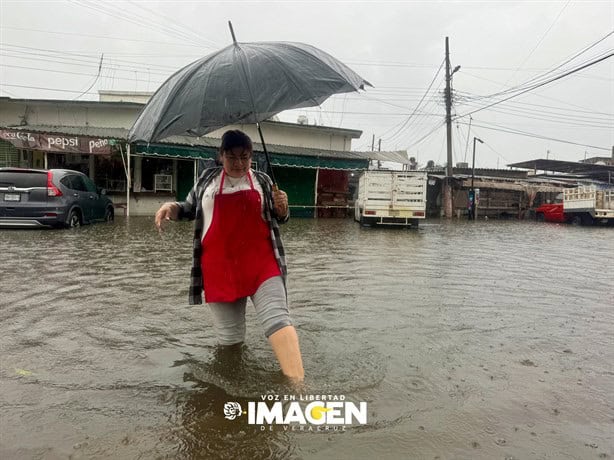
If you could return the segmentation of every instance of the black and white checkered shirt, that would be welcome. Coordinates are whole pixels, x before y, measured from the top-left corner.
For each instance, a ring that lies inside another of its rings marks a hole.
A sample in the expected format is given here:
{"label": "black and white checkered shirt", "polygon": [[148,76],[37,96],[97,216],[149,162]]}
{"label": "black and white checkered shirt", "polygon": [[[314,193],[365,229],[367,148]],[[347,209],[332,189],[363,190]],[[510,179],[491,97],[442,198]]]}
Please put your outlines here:
{"label": "black and white checkered shirt", "polygon": [[[193,243],[193,259],[191,273],[191,280],[189,292],[189,305],[203,304],[203,283],[201,265],[201,240],[204,223],[202,204],[202,197],[206,188],[222,171],[222,167],[215,167],[204,170],[184,202],[176,202],[180,206],[179,219],[195,220]],[[285,285],[287,274],[287,269],[284,249],[278,224],[288,222],[289,214],[281,219],[276,215],[273,204],[272,191],[272,182],[267,174],[256,171],[252,171],[262,188],[264,199],[264,216],[269,225],[272,244],[277,262]]]}

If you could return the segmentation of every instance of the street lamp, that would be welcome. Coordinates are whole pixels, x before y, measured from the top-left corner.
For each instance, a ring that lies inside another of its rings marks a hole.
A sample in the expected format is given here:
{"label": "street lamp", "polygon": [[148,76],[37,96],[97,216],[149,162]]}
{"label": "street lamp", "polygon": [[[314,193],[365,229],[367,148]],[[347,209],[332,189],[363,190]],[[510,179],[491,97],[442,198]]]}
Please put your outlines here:
{"label": "street lamp", "polygon": [[476,199],[474,186],[475,168],[475,157],[476,141],[482,143],[484,142],[480,139],[474,136],[473,140],[473,144],[472,167],[471,188],[470,195],[471,203],[470,220],[476,220],[475,208],[476,206]]}

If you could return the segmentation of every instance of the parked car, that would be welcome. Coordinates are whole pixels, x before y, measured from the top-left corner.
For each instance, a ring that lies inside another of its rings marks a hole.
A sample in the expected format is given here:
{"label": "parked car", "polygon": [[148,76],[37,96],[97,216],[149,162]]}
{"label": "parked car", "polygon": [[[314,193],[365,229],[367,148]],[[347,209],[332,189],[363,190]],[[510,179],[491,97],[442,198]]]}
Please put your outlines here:
{"label": "parked car", "polygon": [[564,212],[563,203],[553,203],[551,204],[544,204],[538,207],[535,211],[536,220],[539,222],[549,222],[562,223],[566,222]]}
{"label": "parked car", "polygon": [[561,192],[556,195],[554,202],[550,203],[550,202],[543,204],[535,209],[535,217],[538,222],[542,222],[565,223],[566,219],[564,215],[563,202],[563,193]]}
{"label": "parked car", "polygon": [[98,221],[112,221],[114,217],[114,209],[112,201],[107,197],[105,189],[99,189],[89,177],[78,171],[59,169],[42,170],[19,168],[0,168],[0,227],[76,227]]}

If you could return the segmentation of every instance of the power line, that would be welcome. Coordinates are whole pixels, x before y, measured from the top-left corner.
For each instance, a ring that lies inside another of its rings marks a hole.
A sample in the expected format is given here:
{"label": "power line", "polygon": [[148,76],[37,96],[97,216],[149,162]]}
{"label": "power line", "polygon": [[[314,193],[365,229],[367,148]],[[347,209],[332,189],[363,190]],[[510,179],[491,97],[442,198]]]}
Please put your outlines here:
{"label": "power line", "polygon": [[[163,32],[170,36],[188,41],[199,45],[204,46],[201,42],[194,38],[191,34],[187,33],[180,29],[139,16],[130,13],[125,10],[119,9],[113,9],[112,4],[95,3],[87,0],[68,0],[73,3],[84,8],[96,11],[107,15],[119,20],[122,20],[143,27],[149,26],[151,29]],[[202,37],[198,37],[198,40],[203,40]]]}
{"label": "power line", "polygon": [[[571,1],[572,0],[568,0],[567,2],[559,12],[555,19],[550,25],[546,31],[538,41],[531,51],[528,54],[522,62],[517,68],[513,74],[508,81],[512,79],[515,74],[528,60],[533,54],[539,46],[543,41],[549,32],[551,30],[558,20]],[[506,83],[505,85],[507,85],[507,81]]]}
{"label": "power line", "polygon": [[501,100],[496,101],[488,105],[470,112],[464,114],[457,117],[458,118],[467,116],[501,103],[525,93],[531,91],[540,87],[558,80],[572,74],[596,64],[614,56],[614,53],[610,53],[605,56],[595,60],[557,76],[550,79],[550,80],[537,84],[526,89]]}
{"label": "power line", "polygon": [[568,126],[591,127],[591,128],[608,129],[614,130],[614,123],[612,123],[602,119],[600,120],[592,121],[588,118],[584,119],[576,119],[569,117],[558,117],[554,115],[546,116],[537,116],[531,112],[523,111],[518,109],[514,110],[492,109],[488,109],[495,112],[525,119],[531,119],[556,123],[564,124]]}
{"label": "power line", "polygon": [[[442,61],[439,67],[424,94],[414,109],[414,110],[405,121],[397,130],[394,134],[393,134],[386,140],[389,142],[393,140],[408,124],[417,111],[432,87],[443,67],[444,61]],[[392,130],[388,130],[380,137],[383,137]]]}
{"label": "power line", "polygon": [[[22,66],[3,64],[2,68],[15,68],[27,70],[35,70],[45,72],[58,73],[63,74],[85,76],[95,77],[96,74],[80,72],[75,72],[40,68],[36,67]],[[129,78],[118,78],[121,80],[128,80],[133,81],[155,83],[160,84],[164,82],[160,81],[155,81],[139,79]],[[114,69],[106,65],[102,68],[109,70],[119,70],[123,72],[127,72],[132,73],[133,71],[128,70]],[[100,76],[103,78],[109,78],[111,77]]]}
{"label": "power line", "polygon": [[445,125],[445,121],[443,121],[436,126],[429,132],[418,140],[408,146],[407,149],[408,149],[417,145],[421,143],[438,130]]}
{"label": "power line", "polygon": [[[573,109],[569,109],[532,103],[515,101],[507,103],[510,105],[525,105],[530,106],[550,108],[561,111],[568,111],[588,113],[608,116],[611,117],[612,113],[601,112],[597,111],[565,101],[541,94],[535,92],[534,96],[564,104],[574,108]],[[500,83],[495,81],[470,74],[464,71],[462,75],[468,75],[475,78],[496,83]],[[472,97],[471,93],[463,92],[458,93],[462,95],[466,93],[469,97],[466,99],[477,100],[480,98],[478,97]]]}
{"label": "power line", "polygon": [[167,45],[189,47],[196,47],[201,48],[202,44],[182,43],[176,43],[172,42],[137,39],[125,37],[110,36],[104,35],[85,34],[69,32],[65,32],[46,30],[41,29],[23,28],[3,25],[1,29],[6,29],[30,32],[44,33],[48,34],[63,35],[76,36],[81,37],[100,38],[106,40],[116,40],[124,42],[127,41]]}
{"label": "power line", "polygon": [[[506,163],[509,163],[509,161],[505,156],[501,154],[492,147],[489,142],[487,142],[483,141],[483,144],[492,151],[500,158]],[[476,130],[475,132],[478,136],[480,139],[484,139],[484,136],[481,136]]]}
{"label": "power line", "polygon": [[85,90],[75,97],[74,100],[78,99],[89,91],[99,79],[101,73],[104,55],[103,53],[101,56],[97,74],[94,80],[90,86]]}
{"label": "power line", "polygon": [[[573,145],[577,145],[602,150],[609,151],[609,148],[601,147],[588,144],[553,138],[532,133],[516,130],[506,129],[497,124],[487,123],[498,128],[495,128],[488,126],[476,124],[475,123],[472,125],[486,129],[514,134],[535,138],[546,140],[554,141]],[[462,122],[458,122],[462,124],[466,124],[468,123]]]}
{"label": "power line", "polygon": [[128,2],[139,8],[148,12],[155,17],[159,17],[163,19],[164,23],[171,22],[175,24],[181,31],[187,30],[195,37],[200,40],[211,43],[216,47],[221,47],[218,43],[203,36],[199,33],[193,29],[186,25],[178,22],[171,17],[167,16],[161,16],[159,12],[154,11],[149,8],[145,7],[143,3],[137,3],[131,0],[128,0]]}
{"label": "power line", "polygon": [[519,91],[525,88],[530,84],[539,80],[543,80],[543,78],[564,66],[566,64],[572,61],[606,39],[614,33],[614,31],[612,31],[607,34],[591,44],[581,50],[557,66],[540,75],[533,78],[519,85],[511,87],[503,91],[484,96],[480,96],[479,99],[484,99],[493,98],[500,95],[509,94],[512,92]]}
{"label": "power line", "polygon": [[[90,53],[80,53],[68,52],[61,50],[57,50],[42,48],[38,48],[19,45],[15,45],[7,43],[2,43],[0,47],[7,48],[6,51],[19,54],[48,57],[52,57],[58,59],[69,60],[70,58],[65,56],[75,56],[79,62],[98,62],[97,55]],[[132,60],[115,59],[116,62],[121,62],[126,63],[133,67],[133,64],[141,64],[151,68],[156,68],[159,70],[167,70],[170,72],[176,71],[177,67],[156,64],[136,62]],[[15,47],[17,50],[10,49]],[[134,68],[140,69],[138,66]]]}

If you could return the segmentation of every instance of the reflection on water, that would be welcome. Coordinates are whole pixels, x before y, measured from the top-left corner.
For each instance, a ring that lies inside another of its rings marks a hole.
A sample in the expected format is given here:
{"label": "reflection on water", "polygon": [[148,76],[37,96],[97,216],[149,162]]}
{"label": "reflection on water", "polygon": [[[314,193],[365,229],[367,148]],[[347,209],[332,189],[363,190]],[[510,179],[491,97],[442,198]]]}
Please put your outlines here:
{"label": "reflection on water", "polygon": [[295,220],[283,227],[289,262],[289,300],[302,346],[307,379],[303,394],[343,394],[351,401],[369,403],[368,424],[337,432],[271,431],[248,425],[245,419],[228,420],[223,417],[223,403],[234,400],[244,406],[266,394],[295,394],[283,379],[252,310],[248,310],[247,345],[235,350],[218,349],[207,308],[186,305],[190,262],[191,223],[173,224],[162,237],[155,232],[151,218],[133,218],[67,231],[3,231],[0,235],[2,273],[0,353],[1,458],[600,458],[614,455],[614,287],[610,253],[614,253],[612,228],[580,228],[524,222],[426,222],[417,232],[399,229],[363,229],[350,220]]}

